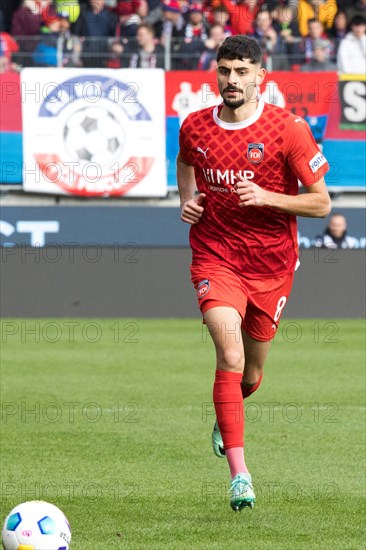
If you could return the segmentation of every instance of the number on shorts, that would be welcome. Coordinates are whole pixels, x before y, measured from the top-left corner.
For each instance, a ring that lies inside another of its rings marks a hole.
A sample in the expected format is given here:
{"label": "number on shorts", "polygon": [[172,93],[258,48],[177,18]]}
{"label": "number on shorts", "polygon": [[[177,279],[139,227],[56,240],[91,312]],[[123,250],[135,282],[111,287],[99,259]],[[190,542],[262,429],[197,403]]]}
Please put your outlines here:
{"label": "number on shorts", "polygon": [[274,317],[274,321],[277,322],[280,318],[282,311],[287,301],[287,297],[285,296],[283,296],[278,300],[277,307]]}

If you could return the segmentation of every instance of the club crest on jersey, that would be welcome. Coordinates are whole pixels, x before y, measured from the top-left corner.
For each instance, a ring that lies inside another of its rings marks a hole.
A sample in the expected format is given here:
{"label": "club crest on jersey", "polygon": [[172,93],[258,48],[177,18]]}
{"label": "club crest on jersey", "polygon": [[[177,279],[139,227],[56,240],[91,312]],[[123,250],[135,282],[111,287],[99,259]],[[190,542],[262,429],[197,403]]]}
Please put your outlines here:
{"label": "club crest on jersey", "polygon": [[264,155],[264,144],[262,143],[249,143],[248,146],[247,156],[250,162],[256,164],[260,163],[263,159]]}
{"label": "club crest on jersey", "polygon": [[208,279],[204,279],[198,284],[197,289],[197,295],[198,299],[202,299],[203,298],[209,293],[210,287],[210,282]]}

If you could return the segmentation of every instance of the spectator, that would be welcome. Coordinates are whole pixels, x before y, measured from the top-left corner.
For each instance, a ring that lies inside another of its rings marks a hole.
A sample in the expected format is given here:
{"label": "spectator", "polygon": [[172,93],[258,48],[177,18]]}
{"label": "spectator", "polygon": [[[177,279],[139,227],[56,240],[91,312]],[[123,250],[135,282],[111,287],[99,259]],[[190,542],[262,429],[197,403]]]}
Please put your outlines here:
{"label": "spectator", "polygon": [[88,4],[81,8],[80,15],[74,26],[74,34],[80,38],[82,43],[82,55],[83,65],[87,67],[100,67],[105,66],[106,54],[109,50],[108,37],[114,37],[116,33],[116,20],[114,14],[105,8],[105,0],[89,0]]}
{"label": "spectator", "polygon": [[185,28],[185,21],[181,11],[180,6],[177,0],[164,0],[162,7],[162,20],[155,25],[155,30],[156,36],[160,39],[160,43],[166,48],[168,44],[171,52],[172,66],[169,68],[177,69],[181,69],[181,63],[180,50]]}
{"label": "spectator", "polygon": [[225,37],[230,36],[233,34],[232,28],[229,22],[230,18],[230,16],[227,11],[227,10],[224,5],[218,5],[213,11],[213,25],[221,25],[224,29]]}
{"label": "spectator", "polygon": [[39,66],[78,66],[80,63],[80,43],[77,37],[71,35],[70,28],[69,14],[66,12],[58,14],[58,17],[49,22],[48,26],[43,26],[41,29],[40,39],[32,56],[34,65]]}
{"label": "spectator", "polygon": [[125,48],[124,54],[127,58],[127,66],[130,68],[164,68],[164,49],[160,44],[156,44],[154,29],[151,25],[145,24],[140,24],[137,30],[136,36],[137,46],[133,43],[129,42]]}
{"label": "spectator", "polygon": [[340,43],[337,55],[337,63],[338,69],[341,73],[350,74],[364,74],[366,67],[366,38],[365,34],[366,30],[366,21],[361,15],[356,15],[352,20],[350,24],[351,30]]}
{"label": "spectator", "polygon": [[61,26],[60,25],[60,19],[53,19],[47,26],[45,25],[41,27],[39,40],[35,49],[32,55],[33,62],[35,66],[58,66],[58,40]]}
{"label": "spectator", "polygon": [[8,72],[18,69],[17,65],[12,63],[12,54],[17,52],[19,50],[19,46],[13,37],[8,33],[4,32],[0,32],[0,73]]}
{"label": "spectator", "polygon": [[339,213],[334,213],[330,218],[327,226],[323,234],[324,235],[317,236],[312,245],[317,248],[346,249],[358,248],[358,242],[356,238],[347,235],[347,224],[345,216]]}
{"label": "spectator", "polygon": [[348,7],[346,7],[347,22],[348,21],[352,21],[352,20],[356,15],[360,15],[366,19],[366,0],[357,0],[353,2],[353,5],[349,6],[349,0],[347,3]]}
{"label": "spectator", "polygon": [[[314,46],[315,42],[321,40],[319,39],[327,40],[327,36],[324,32],[324,27],[322,23],[315,19],[309,20],[309,33],[307,37],[299,44],[299,52],[301,56],[301,63],[310,63],[314,56]],[[328,51],[328,56],[330,57],[332,51]],[[328,42],[330,49],[332,43]]]}
{"label": "spectator", "polygon": [[297,21],[294,18],[293,10],[289,5],[282,4],[277,6],[273,13],[273,27],[276,32],[285,45],[285,51],[290,61],[294,62],[293,57],[296,52],[296,46],[301,40]]}
{"label": "spectator", "polygon": [[36,36],[39,34],[42,24],[48,24],[50,20],[55,18],[56,14],[51,0],[24,0],[16,11],[13,13],[11,33],[14,36]]}
{"label": "spectator", "polygon": [[340,41],[346,36],[347,30],[347,19],[345,11],[338,11],[336,16],[332,27],[328,33],[329,38],[333,41],[334,47],[334,52],[336,55],[339,45]]}
{"label": "spectator", "polygon": [[321,72],[337,71],[337,65],[329,60],[329,51],[330,49],[328,40],[319,39],[314,42],[313,47],[313,57],[309,63],[305,63],[301,68],[301,72],[316,72],[323,71]]}
{"label": "spectator", "polygon": [[236,4],[231,0],[220,0],[225,7],[230,15],[230,23],[233,35],[242,34],[252,34],[254,31],[254,22],[259,9],[258,0],[239,0]]}
{"label": "spectator", "polygon": [[218,49],[226,37],[225,34],[224,27],[219,24],[214,24],[211,28],[209,32],[209,38],[206,39],[204,43],[204,50],[199,61],[198,68],[201,70],[212,71],[216,70],[217,66],[216,58]]}
{"label": "spectator", "polygon": [[304,38],[310,33],[309,25],[309,21],[316,19],[323,24],[324,28],[328,30],[332,27],[335,16],[337,12],[337,5],[336,0],[299,0],[298,7],[298,20],[300,33]]}
{"label": "spectator", "polygon": [[23,55],[18,59],[22,65],[31,65],[31,54],[37,45],[38,41],[37,38],[39,35],[42,24],[48,24],[56,15],[51,0],[23,0],[18,9],[13,13],[11,31],[12,36],[17,37],[30,37],[27,39],[22,38],[18,40],[19,48]]}
{"label": "spectator", "polygon": [[144,20],[148,13],[148,4],[146,0],[119,0],[117,7],[117,12],[119,19],[120,26],[119,31],[120,36],[125,37],[135,37],[136,35],[137,29]]}
{"label": "spectator", "polygon": [[60,20],[60,28],[59,35],[63,44],[62,45],[63,58],[62,61],[62,66],[72,67],[76,67],[81,66],[80,53],[81,55],[81,46],[80,39],[71,32],[71,21],[70,16],[68,11],[58,13]]}
{"label": "spectator", "polygon": [[188,13],[188,21],[184,29],[184,33],[185,43],[188,43],[195,39],[205,40],[208,36],[208,26],[204,23],[203,18],[203,14],[202,5],[197,3],[198,4],[191,4]]}
{"label": "spectator", "polygon": [[268,10],[264,9],[257,14],[255,22],[255,30],[252,35],[260,44],[264,53],[263,60],[267,70],[288,70],[289,67],[286,52],[286,46],[282,38],[278,36],[272,25],[272,18]]}
{"label": "spectator", "polygon": [[161,39],[161,43],[164,45],[168,37],[176,44],[176,40],[183,36],[183,30],[185,25],[185,21],[182,14],[178,0],[164,0],[162,7],[162,20],[155,25],[156,36]]}
{"label": "spectator", "polygon": [[191,4],[188,14],[188,20],[183,30],[183,41],[180,49],[181,61],[181,69],[192,70],[197,69],[200,57],[204,49],[204,42],[208,37],[208,26],[204,23],[203,18],[202,6],[199,4]]}

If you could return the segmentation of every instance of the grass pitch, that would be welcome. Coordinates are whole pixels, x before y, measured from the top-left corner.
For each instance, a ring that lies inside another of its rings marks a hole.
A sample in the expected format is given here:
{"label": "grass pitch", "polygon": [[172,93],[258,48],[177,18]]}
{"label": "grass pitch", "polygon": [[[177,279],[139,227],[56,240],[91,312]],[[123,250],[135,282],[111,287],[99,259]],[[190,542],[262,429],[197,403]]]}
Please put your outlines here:
{"label": "grass pitch", "polygon": [[213,347],[200,320],[98,320],[76,319],[28,320],[4,320],[1,337],[1,522],[12,507],[25,500],[45,499],[61,507],[71,522],[73,539],[70,550],[173,549],[334,550],[359,550],[364,547],[364,455],[365,433],[364,326],[361,321],[343,320],[283,321],[272,347],[261,388],[246,403],[246,459],[252,474],[257,500],[254,509],[235,514],[230,510],[228,497],[229,479],[227,463],[212,454],[210,439],[214,415],[211,401],[214,366]]}

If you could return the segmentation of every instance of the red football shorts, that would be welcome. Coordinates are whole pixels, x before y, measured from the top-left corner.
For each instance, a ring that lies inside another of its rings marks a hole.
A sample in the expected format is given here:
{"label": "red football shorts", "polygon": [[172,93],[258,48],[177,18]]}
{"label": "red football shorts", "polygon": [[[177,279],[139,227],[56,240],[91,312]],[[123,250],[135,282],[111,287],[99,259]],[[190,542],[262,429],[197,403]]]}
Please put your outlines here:
{"label": "red football shorts", "polygon": [[282,312],[290,294],[294,277],[294,273],[279,277],[264,279],[251,279],[240,275],[226,267],[209,264],[193,264],[191,268],[192,281],[197,292],[198,303],[202,314],[213,307],[224,306],[231,307],[237,310],[242,318],[242,327],[249,336],[256,340],[263,341],[272,340],[277,329]]}

